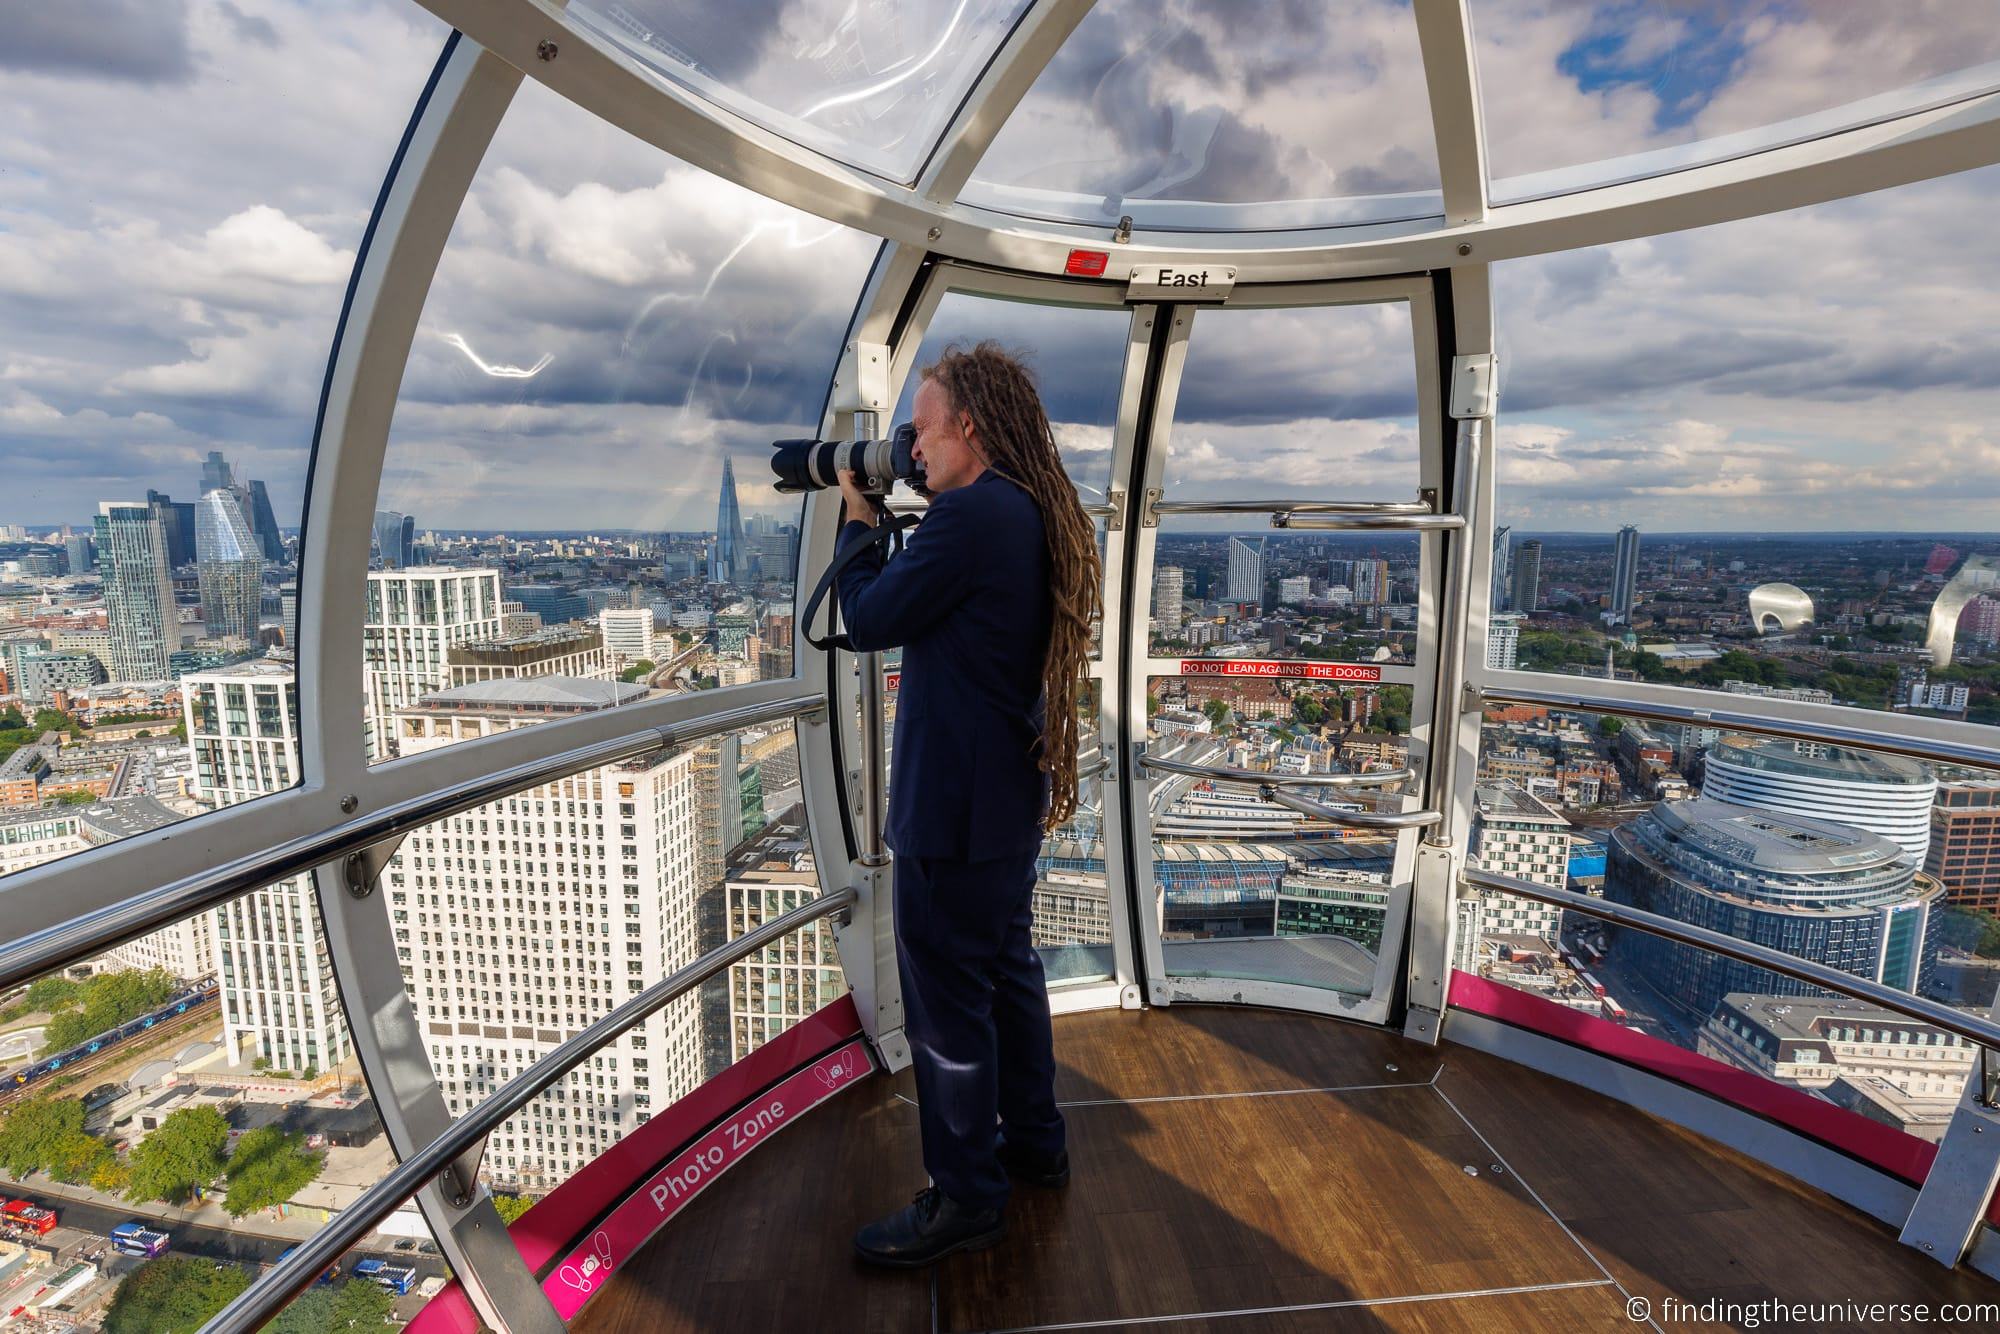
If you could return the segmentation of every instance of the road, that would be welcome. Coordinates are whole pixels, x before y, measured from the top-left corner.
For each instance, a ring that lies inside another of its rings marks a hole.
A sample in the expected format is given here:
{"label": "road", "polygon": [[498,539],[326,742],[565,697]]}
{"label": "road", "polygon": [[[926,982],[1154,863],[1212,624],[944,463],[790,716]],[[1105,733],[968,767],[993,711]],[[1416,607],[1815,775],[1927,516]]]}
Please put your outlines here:
{"label": "road", "polygon": [[[298,1244],[296,1239],[264,1236],[220,1227],[162,1219],[127,1208],[117,1208],[48,1195],[21,1194],[17,1188],[8,1187],[6,1198],[25,1199],[56,1211],[63,1226],[105,1237],[115,1225],[134,1219],[172,1234],[171,1254],[255,1264],[274,1262],[284,1251]],[[444,1274],[444,1263],[440,1257],[394,1251],[390,1243],[379,1246],[365,1245],[349,1253],[341,1261],[343,1271],[349,1270],[355,1260],[373,1255],[413,1265],[421,1278]]]}

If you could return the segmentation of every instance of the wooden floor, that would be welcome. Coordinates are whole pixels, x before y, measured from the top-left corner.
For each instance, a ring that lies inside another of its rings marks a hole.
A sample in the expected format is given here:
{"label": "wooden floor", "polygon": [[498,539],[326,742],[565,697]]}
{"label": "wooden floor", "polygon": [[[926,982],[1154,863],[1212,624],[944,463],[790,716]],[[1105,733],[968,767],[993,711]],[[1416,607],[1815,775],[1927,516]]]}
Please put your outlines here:
{"label": "wooden floor", "polygon": [[944,1331],[1125,1328],[1170,1332],[1629,1330],[1627,1302],[1730,1300],[2000,1301],[2000,1285],[1926,1261],[1873,1221],[1755,1162],[1630,1108],[1493,1057],[1448,1044],[1439,1050],[1338,1021],[1239,1008],[1179,1007],[1061,1017],[1055,1027],[1074,1178],[1067,1191],[1017,1190],[1002,1245],[916,1274],[877,1273],[851,1260],[852,1231],[906,1201],[924,1183],[909,1075],[872,1081],[831,1101],[734,1169],[635,1257],[574,1324],[583,1331]]}

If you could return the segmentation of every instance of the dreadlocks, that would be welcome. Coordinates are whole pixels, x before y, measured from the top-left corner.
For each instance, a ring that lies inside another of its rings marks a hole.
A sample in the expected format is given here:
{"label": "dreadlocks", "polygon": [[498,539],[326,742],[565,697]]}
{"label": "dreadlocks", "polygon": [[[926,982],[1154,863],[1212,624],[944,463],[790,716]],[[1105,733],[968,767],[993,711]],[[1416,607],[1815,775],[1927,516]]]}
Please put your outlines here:
{"label": "dreadlocks", "polygon": [[1052,779],[1051,804],[1045,828],[1052,831],[1072,817],[1078,802],[1076,688],[1090,650],[1093,623],[1101,613],[1101,565],[1094,528],[1062,466],[1034,379],[1022,361],[990,340],[966,350],[951,345],[920,375],[944,388],[954,411],[969,414],[986,465],[1029,492],[1042,514],[1050,563],[1053,618],[1043,671],[1044,719],[1038,767]]}

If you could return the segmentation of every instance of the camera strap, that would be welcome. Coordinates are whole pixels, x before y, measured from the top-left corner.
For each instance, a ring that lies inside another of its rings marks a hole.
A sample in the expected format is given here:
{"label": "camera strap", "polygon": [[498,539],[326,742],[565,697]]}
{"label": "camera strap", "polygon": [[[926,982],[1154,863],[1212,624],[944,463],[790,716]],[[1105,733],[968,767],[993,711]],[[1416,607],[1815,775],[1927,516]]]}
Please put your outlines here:
{"label": "camera strap", "polygon": [[824,637],[815,637],[811,630],[821,604],[834,589],[838,574],[852,561],[873,547],[893,541],[900,548],[903,534],[920,522],[922,514],[891,516],[884,510],[877,524],[864,535],[860,535],[838,547],[806,605],[799,631],[812,646],[822,651],[838,649],[853,652],[853,646],[847,635],[838,631],[838,600],[836,595],[829,621],[829,633]]}

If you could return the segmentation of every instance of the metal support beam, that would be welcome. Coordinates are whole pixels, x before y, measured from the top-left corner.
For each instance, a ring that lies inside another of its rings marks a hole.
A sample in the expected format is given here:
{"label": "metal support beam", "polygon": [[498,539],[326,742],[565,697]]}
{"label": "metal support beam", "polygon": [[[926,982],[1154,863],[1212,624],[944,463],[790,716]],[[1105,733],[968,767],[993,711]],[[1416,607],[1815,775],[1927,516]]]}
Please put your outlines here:
{"label": "metal support beam", "polygon": [[[1977,1060],[1933,1163],[1900,1233],[1900,1240],[1950,1268],[1967,1259],[1984,1226],[2000,1180],[2000,1052],[1990,1045],[1977,1048]],[[1988,1018],[2000,1019],[2000,998],[1988,1008]]]}

